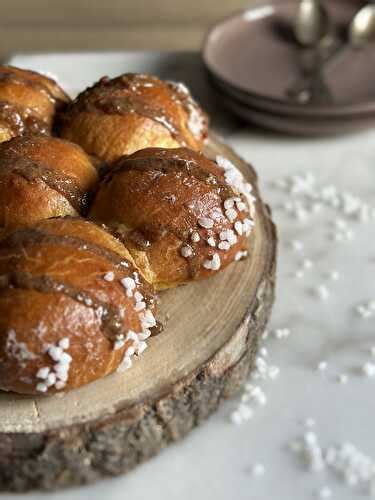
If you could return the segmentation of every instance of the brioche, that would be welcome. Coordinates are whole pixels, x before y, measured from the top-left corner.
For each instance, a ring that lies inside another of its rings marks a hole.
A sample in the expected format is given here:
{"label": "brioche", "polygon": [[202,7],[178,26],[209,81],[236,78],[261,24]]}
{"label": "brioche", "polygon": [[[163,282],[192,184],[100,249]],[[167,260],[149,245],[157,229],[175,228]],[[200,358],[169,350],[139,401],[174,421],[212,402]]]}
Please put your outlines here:
{"label": "brioche", "polygon": [[200,150],[207,135],[207,117],[192,98],[187,88],[182,84],[162,81],[153,76],[138,74],[125,74],[113,79],[103,78],[92,87],[80,94],[66,110],[59,115],[58,126],[61,136],[79,144],[89,153],[107,161],[113,161],[126,154],[130,154],[145,147],[161,147],[172,148],[185,145],[194,150]]}
{"label": "brioche", "polygon": [[57,110],[62,108],[70,99],[55,81],[39,73],[10,66],[0,66],[0,142],[7,141],[13,137],[37,133],[50,134],[54,117]]}
{"label": "brioche", "polygon": [[170,149],[148,148],[120,159],[114,164],[102,181],[92,205],[90,215],[92,219],[106,223],[125,244],[138,267],[142,269],[146,279],[158,289],[169,288],[183,283],[208,277],[246,255],[248,237],[254,224],[254,199],[251,194],[251,186],[243,180],[242,175],[232,164],[223,158],[218,158],[219,165],[202,154],[185,148]]}
{"label": "brioche", "polygon": [[[156,300],[153,292],[213,276],[233,262],[246,257],[256,219],[255,201],[251,185],[244,180],[241,173],[224,157],[209,159],[201,153],[207,135],[208,119],[184,86],[143,74],[126,74],[114,79],[104,78],[81,94],[71,103],[55,82],[37,73],[0,66],[0,142],[0,161],[0,334],[0,390],[33,395],[48,395],[82,386],[117,370],[123,371],[131,366],[133,356],[141,354],[147,346],[145,339],[161,330],[155,319]],[[47,135],[53,131],[60,133],[60,138]]]}
{"label": "brioche", "polygon": [[98,175],[92,159],[79,146],[60,139],[41,135],[35,136],[16,137],[7,142],[0,144],[0,226],[4,231],[11,230],[21,225],[30,224],[39,220],[57,216],[85,214],[87,210],[91,194],[96,187]]}
{"label": "brioche", "polygon": [[66,218],[43,221],[16,231],[0,242],[0,389],[27,394],[49,394],[78,387],[118,370],[123,370],[130,367],[134,353],[139,355],[147,346],[144,340],[151,335],[150,328],[155,327],[153,291],[134,266],[131,257],[123,245],[101,228],[83,219]]}

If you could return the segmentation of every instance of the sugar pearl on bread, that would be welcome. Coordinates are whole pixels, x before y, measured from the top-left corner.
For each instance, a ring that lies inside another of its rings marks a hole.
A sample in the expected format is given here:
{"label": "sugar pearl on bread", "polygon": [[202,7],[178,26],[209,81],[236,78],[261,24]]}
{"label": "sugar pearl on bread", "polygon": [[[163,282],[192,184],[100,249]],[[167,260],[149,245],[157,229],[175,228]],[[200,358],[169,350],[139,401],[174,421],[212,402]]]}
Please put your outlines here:
{"label": "sugar pearl on bread", "polygon": [[[48,394],[81,386],[114,371],[121,365],[129,366],[131,357],[145,351],[145,342],[149,334],[145,328],[155,326],[156,322],[152,311],[154,304],[152,288],[144,280],[134,266],[133,259],[122,244],[94,223],[77,218],[47,220],[11,233],[0,243],[0,310],[2,326],[5,332],[0,340],[0,389],[29,394]],[[110,280],[102,278],[112,272]],[[23,308],[29,312],[22,315]]]}
{"label": "sugar pearl on bread", "polygon": [[[102,181],[91,210],[91,217],[96,221],[106,223],[111,229],[112,233],[124,242],[138,266],[144,269],[145,276],[158,289],[167,288],[191,281],[208,277],[226,267],[236,259],[236,255],[241,251],[241,259],[247,255],[248,238],[255,223],[252,217],[248,200],[254,203],[242,175],[230,162],[227,169],[198,153],[185,148],[170,149],[148,148],[118,160]],[[172,211],[168,201],[172,195],[174,201]]]}

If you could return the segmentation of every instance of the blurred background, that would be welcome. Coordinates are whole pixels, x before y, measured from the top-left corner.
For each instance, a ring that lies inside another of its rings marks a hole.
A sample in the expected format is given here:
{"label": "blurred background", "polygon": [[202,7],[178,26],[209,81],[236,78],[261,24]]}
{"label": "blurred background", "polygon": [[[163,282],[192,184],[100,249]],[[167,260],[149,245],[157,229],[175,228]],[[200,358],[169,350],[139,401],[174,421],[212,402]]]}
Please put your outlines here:
{"label": "blurred background", "polygon": [[10,52],[39,51],[49,51],[131,49],[176,50],[186,50],[199,49],[205,32],[210,25],[237,9],[254,4],[257,0],[157,0],[72,0],[55,1],[51,0],[0,0],[0,33],[1,41],[0,48],[2,57]]}

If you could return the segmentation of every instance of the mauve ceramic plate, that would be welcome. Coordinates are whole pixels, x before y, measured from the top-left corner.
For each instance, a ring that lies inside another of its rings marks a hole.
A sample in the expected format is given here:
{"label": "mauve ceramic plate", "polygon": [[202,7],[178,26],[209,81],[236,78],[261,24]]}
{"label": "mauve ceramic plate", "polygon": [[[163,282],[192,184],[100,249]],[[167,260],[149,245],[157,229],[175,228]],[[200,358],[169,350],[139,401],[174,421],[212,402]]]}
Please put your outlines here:
{"label": "mauve ceramic plate", "polygon": [[336,135],[348,133],[358,130],[375,127],[375,112],[371,115],[363,115],[360,117],[306,117],[291,115],[282,115],[268,112],[260,108],[253,106],[249,106],[237,99],[220,90],[215,84],[215,92],[223,105],[227,109],[243,119],[249,122],[271,130],[288,134],[302,136],[314,136],[319,137],[331,135]]}
{"label": "mauve ceramic plate", "polygon": [[[375,113],[375,46],[373,45],[361,51],[346,49],[326,66],[325,80],[334,97],[333,103],[328,105],[306,105],[295,103],[287,98],[286,92],[300,77],[299,60],[302,52],[293,38],[292,27],[300,0],[270,0],[260,2],[253,7],[236,14],[215,26],[207,35],[203,49],[203,60],[210,74],[233,91],[243,95],[249,104],[253,104],[265,110],[282,114],[339,116],[343,115]],[[326,0],[325,4],[336,24],[338,33],[343,33],[353,16],[364,3],[359,0]]]}

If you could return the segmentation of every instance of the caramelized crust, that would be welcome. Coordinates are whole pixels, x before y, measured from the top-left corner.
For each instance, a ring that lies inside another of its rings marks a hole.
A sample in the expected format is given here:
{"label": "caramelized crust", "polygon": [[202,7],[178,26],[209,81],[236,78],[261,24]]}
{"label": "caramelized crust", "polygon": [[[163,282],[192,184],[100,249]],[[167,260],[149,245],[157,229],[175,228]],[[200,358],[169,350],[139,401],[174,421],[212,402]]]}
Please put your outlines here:
{"label": "caramelized crust", "polygon": [[133,353],[141,353],[146,347],[145,339],[150,335],[150,328],[156,324],[152,312],[154,308],[154,297],[151,289],[134,267],[130,256],[124,246],[103,229],[85,220],[68,218],[43,221],[13,233],[0,243],[0,389],[28,394],[53,393],[60,390],[67,390],[81,386],[119,369],[129,368]]}
{"label": "caramelized crust", "polygon": [[7,141],[13,137],[37,133],[46,134],[50,133],[55,112],[63,107],[70,99],[59,86],[55,81],[43,75],[32,71],[20,69],[10,66],[0,66],[0,142]]}
{"label": "caramelized crust", "polygon": [[41,136],[32,136],[18,137],[0,145],[0,225],[7,230],[26,224],[30,224],[39,220],[57,216],[84,214],[87,210],[89,200],[98,180],[98,175],[92,160],[79,146],[61,139]]}
{"label": "caramelized crust", "polygon": [[107,174],[100,185],[90,213],[92,218],[109,224],[113,232],[124,241],[138,267],[142,269],[147,280],[158,289],[172,287],[189,281],[208,277],[246,254],[247,238],[253,226],[254,211],[250,185],[244,182],[240,173],[228,162],[221,167],[201,154],[185,148],[171,149],[149,148],[120,159]]}
{"label": "caramelized crust", "polygon": [[76,99],[59,117],[59,125],[61,136],[79,144],[89,153],[107,161],[113,161],[125,154],[129,154],[146,147],[163,147],[174,148],[180,146],[187,146],[195,150],[201,150],[207,134],[207,117],[192,98],[188,90],[184,85],[171,82],[164,82],[153,76],[138,74],[126,74],[113,79],[105,77],[79,95]]}

